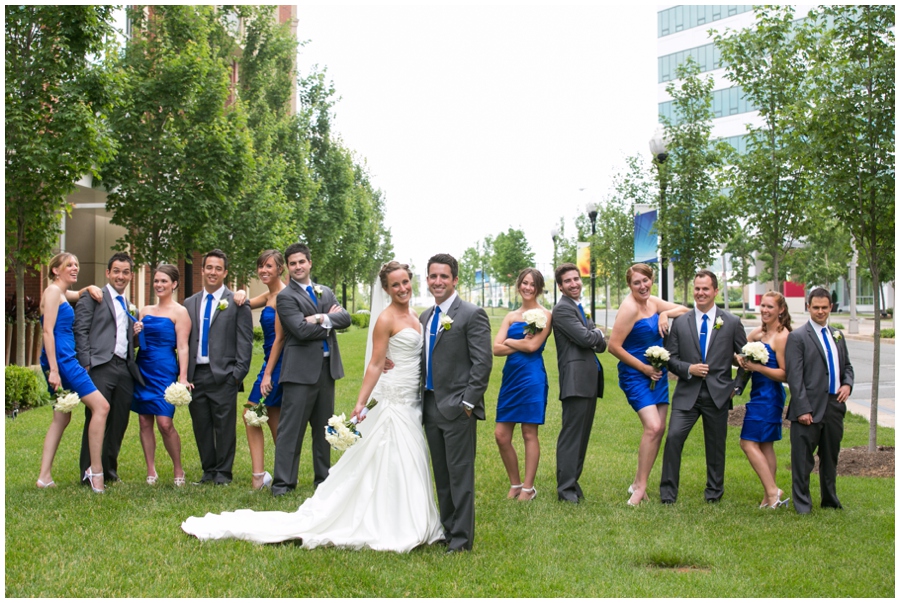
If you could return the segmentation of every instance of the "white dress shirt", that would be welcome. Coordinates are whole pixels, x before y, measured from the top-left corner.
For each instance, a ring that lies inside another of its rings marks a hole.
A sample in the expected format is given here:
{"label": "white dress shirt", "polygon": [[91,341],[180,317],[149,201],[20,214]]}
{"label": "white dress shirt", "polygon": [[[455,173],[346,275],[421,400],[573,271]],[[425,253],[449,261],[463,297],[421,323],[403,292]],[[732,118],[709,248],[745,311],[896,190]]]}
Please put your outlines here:
{"label": "white dress shirt", "polygon": [[118,293],[110,284],[106,284],[106,288],[111,296],[112,301],[115,312],[116,328],[116,338],[115,355],[123,359],[127,359],[128,345],[128,328],[129,321],[126,310],[116,298],[122,294]]}
{"label": "white dress shirt", "polygon": [[[202,354],[203,325],[208,292],[204,289],[200,302],[198,317],[200,322],[198,332],[199,336],[196,360],[196,364],[209,364],[209,357]],[[225,291],[225,287],[223,284],[219,289],[212,293],[213,297],[212,305],[210,315],[210,328],[219,303]]]}

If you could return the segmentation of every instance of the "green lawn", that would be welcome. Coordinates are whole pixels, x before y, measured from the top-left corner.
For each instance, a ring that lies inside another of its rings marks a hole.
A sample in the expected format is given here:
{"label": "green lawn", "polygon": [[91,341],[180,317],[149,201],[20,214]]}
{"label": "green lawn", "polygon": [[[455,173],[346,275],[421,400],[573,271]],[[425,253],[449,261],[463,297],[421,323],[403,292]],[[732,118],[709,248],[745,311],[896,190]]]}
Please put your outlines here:
{"label": "green lawn", "polygon": [[[614,358],[603,353],[607,397],[600,401],[583,477],[586,501],[577,507],[555,501],[555,441],[560,422],[555,351],[551,338],[545,356],[552,387],[546,425],[541,429],[542,459],[536,483],[540,496],[530,504],[506,500],[508,482],[492,438],[494,409],[504,360],[497,358],[487,396],[488,421],[480,422],[476,478],[476,542],[472,553],[445,557],[442,546],[423,547],[407,555],[331,549],[305,550],[292,545],[263,546],[234,541],[202,543],[184,534],[178,526],[187,516],[243,508],[292,511],[313,491],[308,441],[301,456],[300,488],[281,499],[250,491],[250,466],[243,426],[239,427],[234,483],[228,488],[172,486],[172,469],[159,438],[157,456],[160,483],[147,487],[136,418],[132,419],[120,459],[120,474],[126,483],[112,486],[101,497],[78,485],[77,457],[83,420],[79,411],[63,438],[54,468],[58,489],[35,489],[42,443],[52,412],[47,406],[6,421],[6,597],[365,597],[664,597],[894,597],[894,479],[838,477],[838,491],[845,509],[798,516],[792,509],[760,511],[761,486],[738,446],[739,429],[729,429],[725,496],[719,505],[704,504],[705,465],[701,427],[696,427],[685,447],[679,503],[670,507],[658,504],[658,492],[651,488],[652,504],[628,508],[626,489],[633,476],[641,425],[617,386]],[[337,384],[337,410],[350,412],[360,385],[366,332],[353,328],[340,338],[347,377]],[[201,471],[187,411],[176,412],[188,480],[199,478]],[[868,425],[862,418],[847,415],[844,446],[863,445],[867,440]],[[787,438],[775,446],[782,466],[790,451]],[[262,360],[259,348],[246,383],[248,391]],[[894,445],[894,431],[881,428],[878,443]],[[789,491],[790,472],[781,470],[778,485]],[[266,466],[271,470],[274,449],[268,441]],[[813,499],[817,501],[818,477],[812,476]],[[659,484],[659,459],[650,484]],[[493,327],[499,326],[501,311],[495,311]]]}

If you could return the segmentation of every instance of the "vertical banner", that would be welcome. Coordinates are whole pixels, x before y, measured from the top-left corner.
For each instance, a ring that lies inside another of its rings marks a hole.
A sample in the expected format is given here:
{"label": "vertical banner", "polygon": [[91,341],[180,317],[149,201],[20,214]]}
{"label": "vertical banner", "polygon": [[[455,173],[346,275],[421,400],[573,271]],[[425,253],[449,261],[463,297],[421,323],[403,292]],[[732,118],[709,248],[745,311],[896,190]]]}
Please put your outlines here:
{"label": "vertical banner", "polygon": [[634,262],[653,263],[658,262],[658,239],[656,228],[657,211],[646,204],[636,204],[634,219]]}
{"label": "vertical banner", "polygon": [[581,277],[589,277],[591,273],[590,266],[590,243],[586,242],[578,242],[577,255],[577,264]]}

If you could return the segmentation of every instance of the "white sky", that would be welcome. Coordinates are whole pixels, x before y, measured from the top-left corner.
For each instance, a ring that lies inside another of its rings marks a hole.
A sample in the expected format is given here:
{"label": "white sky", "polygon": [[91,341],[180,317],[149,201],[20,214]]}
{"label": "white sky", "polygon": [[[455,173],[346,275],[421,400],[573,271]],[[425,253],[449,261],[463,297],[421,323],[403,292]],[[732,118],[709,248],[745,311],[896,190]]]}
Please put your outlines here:
{"label": "white sky", "polygon": [[649,156],[648,142],[657,124],[656,4],[603,7],[597,2],[560,6],[534,3],[424,4],[388,5],[377,2],[346,4],[298,3],[298,38],[310,42],[300,50],[298,65],[304,76],[314,64],[325,67],[340,99],[335,108],[335,129],[346,145],[367,163],[374,186],[383,190],[397,260],[412,262],[420,272],[433,253],[448,252],[457,257],[480,239],[513,228],[523,229],[539,264],[552,262],[551,229],[561,216],[566,219],[566,234],[574,234],[574,220],[590,200],[599,201],[610,186],[612,174],[624,168],[624,156],[639,153]]}

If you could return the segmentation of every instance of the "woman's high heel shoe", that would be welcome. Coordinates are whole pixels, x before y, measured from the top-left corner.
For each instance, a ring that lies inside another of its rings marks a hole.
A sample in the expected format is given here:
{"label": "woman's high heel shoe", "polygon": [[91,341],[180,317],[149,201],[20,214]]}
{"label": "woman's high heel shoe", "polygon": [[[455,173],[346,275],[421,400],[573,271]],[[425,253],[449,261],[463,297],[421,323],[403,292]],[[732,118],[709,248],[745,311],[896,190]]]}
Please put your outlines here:
{"label": "woman's high heel shoe", "polygon": [[510,484],[510,492],[507,498],[510,499],[518,498],[523,488],[523,484],[514,485],[516,484]]}
{"label": "woman's high heel shoe", "polygon": [[186,483],[185,475],[183,473],[182,476],[175,476],[174,479],[174,486],[176,487],[180,487],[185,485]]}
{"label": "woman's high heel shoe", "polygon": [[153,474],[155,475],[149,475],[146,477],[146,481],[148,485],[154,485],[157,483],[158,479],[158,473]]}
{"label": "woman's high heel shoe", "polygon": [[252,473],[253,478],[262,478],[262,485],[258,488],[253,488],[256,490],[261,490],[265,488],[270,486],[272,482],[272,475],[265,471],[261,473]]}
{"label": "woman's high heel shoe", "polygon": [[38,479],[36,484],[39,489],[44,489],[53,487],[57,487],[56,486],[55,482],[51,479],[48,483],[44,483],[42,480]]}
{"label": "woman's high heel shoe", "polygon": [[95,487],[94,482],[94,478],[97,477],[103,478],[103,474],[102,471],[98,473],[94,473],[90,466],[86,471],[84,476],[83,481],[88,481],[94,493],[100,494],[105,492],[105,486],[100,488]]}
{"label": "woman's high heel shoe", "polygon": [[531,501],[535,499],[537,495],[536,487],[528,488],[523,487],[518,497],[518,501]]}

